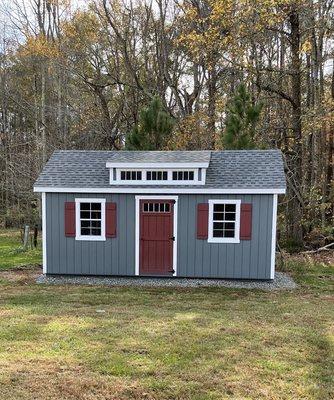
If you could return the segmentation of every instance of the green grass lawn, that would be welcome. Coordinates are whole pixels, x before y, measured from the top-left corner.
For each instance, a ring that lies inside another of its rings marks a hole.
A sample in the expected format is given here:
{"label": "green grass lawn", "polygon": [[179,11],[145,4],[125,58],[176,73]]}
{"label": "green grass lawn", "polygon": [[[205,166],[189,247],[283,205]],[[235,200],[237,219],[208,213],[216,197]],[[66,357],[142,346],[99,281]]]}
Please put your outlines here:
{"label": "green grass lawn", "polygon": [[199,288],[190,290],[36,285],[33,280],[40,271],[35,268],[1,271],[0,276],[0,400],[60,399],[64,400],[143,399],[332,399],[334,395],[333,324],[334,314],[333,291],[333,266],[330,258],[313,260],[297,257],[287,261],[284,268],[293,274],[300,286],[296,291],[270,292],[225,289]]}
{"label": "green grass lawn", "polygon": [[21,240],[20,232],[16,230],[0,230],[0,270],[5,269],[11,268],[15,266],[30,265],[41,264],[42,262],[41,241],[41,237],[38,238],[38,247],[32,250],[30,245],[28,250],[23,252],[23,246]]}

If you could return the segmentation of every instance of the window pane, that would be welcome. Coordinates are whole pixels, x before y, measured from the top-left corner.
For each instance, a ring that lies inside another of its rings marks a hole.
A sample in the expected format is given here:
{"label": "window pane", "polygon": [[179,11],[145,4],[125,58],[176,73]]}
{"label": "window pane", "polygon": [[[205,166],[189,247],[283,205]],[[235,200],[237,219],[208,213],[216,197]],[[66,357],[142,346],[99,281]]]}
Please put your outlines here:
{"label": "window pane", "polygon": [[234,223],[225,223],[225,229],[230,230],[234,230]]}
{"label": "window pane", "polygon": [[214,212],[213,215],[213,220],[222,221],[224,220],[224,213],[218,213]]}
{"label": "window pane", "polygon": [[224,212],[225,210],[225,204],[214,204],[214,211],[217,212]]}
{"label": "window pane", "polygon": [[214,222],[213,225],[213,229],[223,229],[224,227],[224,223],[222,222]]}
{"label": "window pane", "polygon": [[224,231],[222,230],[213,230],[213,237],[224,237]]}
{"label": "window pane", "polygon": [[157,179],[157,175],[156,171],[153,171],[152,174],[152,180],[156,180]]}
{"label": "window pane", "polygon": [[234,204],[226,204],[225,207],[226,212],[235,212],[236,210],[236,205]]}
{"label": "window pane", "polygon": [[142,180],[142,172],[141,171],[137,171],[137,180]]}
{"label": "window pane", "polygon": [[225,213],[225,220],[228,221],[235,221],[236,215],[235,213]]}
{"label": "window pane", "polygon": [[155,203],[154,206],[154,210],[155,212],[159,212],[159,203]]}
{"label": "window pane", "polygon": [[81,228],[81,235],[90,235],[90,229],[88,228]]}
{"label": "window pane", "polygon": [[149,203],[149,211],[152,212],[153,212],[153,203]]}
{"label": "window pane", "polygon": [[144,203],[144,212],[147,212],[148,210],[148,203]]}
{"label": "window pane", "polygon": [[94,212],[91,212],[91,219],[101,219],[101,212],[96,211],[92,211]]}
{"label": "window pane", "polygon": [[189,176],[188,172],[189,171],[184,171],[184,180],[188,180],[188,174]]}
{"label": "window pane", "polygon": [[167,171],[164,171],[163,174],[163,180],[167,180]]}
{"label": "window pane", "polygon": [[80,218],[83,219],[90,219],[90,212],[88,211],[81,211],[80,214]]}
{"label": "window pane", "polygon": [[89,229],[90,225],[90,221],[89,220],[87,221],[81,221],[81,227],[83,228],[87,228],[88,227]]}
{"label": "window pane", "polygon": [[173,180],[177,180],[177,172],[175,171],[173,171]]}
{"label": "window pane", "polygon": [[194,180],[194,173],[195,172],[191,171],[189,173],[189,180]]}
{"label": "window pane", "polygon": [[125,180],[126,178],[125,171],[121,171],[121,180]]}
{"label": "window pane", "polygon": [[96,228],[101,228],[101,221],[91,221],[91,227]]}
{"label": "window pane", "polygon": [[101,229],[91,229],[91,235],[96,236],[100,236],[101,234]]}
{"label": "window pane", "polygon": [[80,209],[83,210],[90,210],[90,203],[80,203]]}
{"label": "window pane", "polygon": [[225,236],[227,238],[234,238],[234,231],[232,230],[226,230],[225,233],[224,237]]}
{"label": "window pane", "polygon": [[91,210],[100,211],[101,209],[101,203],[91,203]]}
{"label": "window pane", "polygon": [[182,171],[179,171],[178,174],[178,180],[182,180],[183,176]]}
{"label": "window pane", "polygon": [[170,204],[169,203],[165,203],[165,212],[170,212]]}

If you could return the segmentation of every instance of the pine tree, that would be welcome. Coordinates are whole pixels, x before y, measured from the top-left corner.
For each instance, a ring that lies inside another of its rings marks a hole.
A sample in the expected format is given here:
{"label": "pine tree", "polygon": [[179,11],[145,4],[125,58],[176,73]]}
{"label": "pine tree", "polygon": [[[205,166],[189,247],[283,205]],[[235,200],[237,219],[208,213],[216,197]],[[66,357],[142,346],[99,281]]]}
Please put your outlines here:
{"label": "pine tree", "polygon": [[229,103],[227,107],[227,116],[225,122],[225,131],[223,132],[222,139],[223,145],[225,149],[252,149],[257,147],[254,138],[256,125],[259,119],[263,104],[260,102],[253,104],[250,94],[247,91],[245,84],[240,84],[234,97]]}
{"label": "pine tree", "polygon": [[159,150],[164,146],[171,133],[173,126],[173,120],[165,110],[159,97],[155,96],[148,106],[141,111],[138,125],[134,127],[127,137],[126,140],[126,149],[131,150]]}

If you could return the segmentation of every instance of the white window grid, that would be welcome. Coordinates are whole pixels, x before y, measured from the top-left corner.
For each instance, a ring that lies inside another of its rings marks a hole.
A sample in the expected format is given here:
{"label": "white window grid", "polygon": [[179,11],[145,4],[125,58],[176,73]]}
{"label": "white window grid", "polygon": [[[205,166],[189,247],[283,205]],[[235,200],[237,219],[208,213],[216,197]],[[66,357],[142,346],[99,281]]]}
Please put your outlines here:
{"label": "white window grid", "polygon": [[[210,199],[209,202],[208,230],[208,242],[215,243],[240,243],[240,212],[241,200]],[[235,220],[233,221],[214,220],[214,204],[235,204]],[[214,237],[213,234],[214,222],[230,223],[234,221],[234,237]]]}

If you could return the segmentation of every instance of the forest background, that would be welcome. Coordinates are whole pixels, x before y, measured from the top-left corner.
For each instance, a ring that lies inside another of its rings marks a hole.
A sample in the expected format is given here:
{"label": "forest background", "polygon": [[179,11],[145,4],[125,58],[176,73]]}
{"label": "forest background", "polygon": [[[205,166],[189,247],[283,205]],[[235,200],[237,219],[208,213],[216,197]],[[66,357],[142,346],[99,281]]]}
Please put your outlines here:
{"label": "forest background", "polygon": [[280,243],[289,248],[318,247],[333,242],[334,92],[334,17],[333,0],[104,0],[81,1],[60,0],[5,0],[0,7],[0,226],[12,227],[39,223],[39,197],[32,191],[33,183],[54,149],[121,150],[125,148],[168,150],[186,150],[240,148],[277,148],[282,149],[287,179],[287,195],[280,198],[279,213]]}

